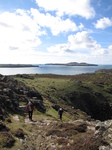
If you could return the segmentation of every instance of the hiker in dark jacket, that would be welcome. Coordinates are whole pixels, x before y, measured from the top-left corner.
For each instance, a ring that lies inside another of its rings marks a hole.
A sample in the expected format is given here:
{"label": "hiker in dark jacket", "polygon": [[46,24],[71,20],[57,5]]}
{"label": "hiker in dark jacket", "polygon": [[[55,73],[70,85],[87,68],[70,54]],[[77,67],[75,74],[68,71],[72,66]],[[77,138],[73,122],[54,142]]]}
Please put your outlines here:
{"label": "hiker in dark jacket", "polygon": [[28,111],[29,115],[29,119],[32,120],[33,111],[35,107],[34,106],[34,105],[31,100],[30,100],[28,104],[27,105],[26,111]]}
{"label": "hiker in dark jacket", "polygon": [[61,108],[59,108],[58,113],[60,116],[60,120],[62,120],[63,109]]}

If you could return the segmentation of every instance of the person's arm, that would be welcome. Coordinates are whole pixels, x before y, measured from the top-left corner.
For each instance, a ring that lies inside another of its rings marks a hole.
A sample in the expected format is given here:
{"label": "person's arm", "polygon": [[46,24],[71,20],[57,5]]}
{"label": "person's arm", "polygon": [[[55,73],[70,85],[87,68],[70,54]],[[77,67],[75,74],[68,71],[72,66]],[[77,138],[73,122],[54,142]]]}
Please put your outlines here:
{"label": "person's arm", "polygon": [[33,103],[32,103],[31,108],[33,111],[35,107]]}
{"label": "person's arm", "polygon": [[35,105],[33,103],[33,109],[35,109]]}
{"label": "person's arm", "polygon": [[29,104],[27,104],[26,110],[27,112],[29,108]]}
{"label": "person's arm", "polygon": [[58,110],[58,116],[60,114],[60,110]]}

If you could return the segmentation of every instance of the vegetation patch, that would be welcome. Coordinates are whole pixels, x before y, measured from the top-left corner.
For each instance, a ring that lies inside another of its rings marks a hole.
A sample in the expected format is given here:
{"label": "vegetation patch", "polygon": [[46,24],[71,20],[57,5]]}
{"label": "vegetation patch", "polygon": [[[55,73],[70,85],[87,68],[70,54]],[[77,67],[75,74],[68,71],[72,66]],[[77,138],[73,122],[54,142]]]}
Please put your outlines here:
{"label": "vegetation patch", "polygon": [[19,138],[24,138],[24,134],[25,135],[27,134],[22,130],[24,129],[19,128],[14,132],[13,133],[14,135]]}
{"label": "vegetation patch", "polygon": [[87,124],[86,123],[82,123],[77,125],[72,123],[64,123],[59,125],[58,124],[58,128],[64,129],[65,131],[70,130],[75,130],[79,132],[86,132],[87,128]]}
{"label": "vegetation patch", "polygon": [[[74,76],[69,75],[65,76],[61,75],[52,75],[48,74],[44,75],[37,75],[39,74],[33,75],[29,75],[34,79],[26,78],[22,78],[15,76],[16,79],[25,83],[26,85],[36,89],[42,96],[44,101],[47,100],[51,103],[57,105],[61,105],[61,107],[73,106],[75,109],[79,109],[85,112],[93,118],[96,119],[104,121],[104,120],[112,118],[112,108],[110,107],[110,103],[112,103],[112,96],[111,92],[112,86],[112,80],[111,71],[110,69],[110,73],[106,72],[99,72],[88,74],[72,75]],[[77,118],[79,117],[81,116],[77,116]]]}
{"label": "vegetation patch", "polygon": [[5,147],[9,148],[13,146],[15,142],[15,140],[11,134],[7,132],[0,132],[0,146],[1,148]]}
{"label": "vegetation patch", "polygon": [[67,145],[68,143],[68,139],[62,138],[58,138],[57,141],[58,144],[61,145]]}
{"label": "vegetation patch", "polygon": [[9,123],[13,123],[12,122],[10,118],[5,118],[5,122]]}
{"label": "vegetation patch", "polygon": [[82,136],[74,140],[74,142],[72,146],[76,148],[76,150],[80,150],[78,149],[83,150],[98,150],[100,145],[102,145],[102,141],[100,136],[96,136],[92,135],[88,136],[84,135],[86,136]]}
{"label": "vegetation patch", "polygon": [[[4,81],[0,76],[0,88],[1,86],[0,95],[0,120],[2,120],[0,123],[0,149],[6,150],[10,148],[10,150],[19,149],[23,150],[24,149],[52,149],[54,148],[58,150],[98,150],[100,145],[105,146],[111,147],[111,128],[110,124],[112,124],[111,120],[107,119],[112,119],[112,75],[103,73],[99,73],[89,74],[85,74],[73,76],[49,75],[22,75],[10,76],[4,77]],[[35,102],[35,108],[33,114],[33,121],[29,120],[28,115],[25,110],[26,110],[26,106],[30,98]],[[64,111],[62,118],[61,121],[58,114],[58,110],[61,106]],[[44,106],[46,111],[43,113],[39,108],[43,109],[41,108]],[[102,130],[102,126],[104,126],[106,130]],[[95,121],[96,118],[102,121]],[[109,120],[107,121],[103,122],[103,120]],[[97,125],[100,128],[96,128]]]}

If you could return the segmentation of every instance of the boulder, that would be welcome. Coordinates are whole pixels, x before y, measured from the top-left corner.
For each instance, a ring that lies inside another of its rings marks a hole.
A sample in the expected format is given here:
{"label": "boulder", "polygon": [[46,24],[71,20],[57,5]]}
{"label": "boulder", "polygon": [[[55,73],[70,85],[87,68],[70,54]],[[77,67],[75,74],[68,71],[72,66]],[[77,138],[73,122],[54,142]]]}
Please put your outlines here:
{"label": "boulder", "polygon": [[34,97],[33,99],[32,97],[32,101],[34,105],[37,109],[39,111],[40,111],[44,113],[46,112],[46,109],[44,105],[43,106],[43,101],[41,100],[39,100]]}
{"label": "boulder", "polygon": [[36,97],[41,100],[43,100],[42,96],[40,94],[37,90],[34,89],[30,89],[27,94],[28,97]]}
{"label": "boulder", "polygon": [[56,110],[57,112],[59,110],[60,106],[56,104],[55,104],[51,106],[53,107],[52,108]]}

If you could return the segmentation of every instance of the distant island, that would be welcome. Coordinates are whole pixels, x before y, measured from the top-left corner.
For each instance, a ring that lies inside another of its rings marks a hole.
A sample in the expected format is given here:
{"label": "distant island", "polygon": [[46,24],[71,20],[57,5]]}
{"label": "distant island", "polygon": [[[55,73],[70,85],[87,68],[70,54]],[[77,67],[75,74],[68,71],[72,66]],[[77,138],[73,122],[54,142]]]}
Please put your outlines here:
{"label": "distant island", "polygon": [[38,65],[26,64],[0,64],[0,68],[15,68],[28,67],[40,67]]}
{"label": "distant island", "polygon": [[[80,63],[75,62],[72,62],[68,63],[64,63],[66,64],[62,63],[48,63],[44,65],[59,65],[72,66],[99,66],[96,64],[89,64],[84,62]],[[36,65],[32,64],[0,64],[0,68],[15,68],[28,67],[39,67],[39,65],[35,64]]]}
{"label": "distant island", "polygon": [[49,63],[45,65],[59,65],[72,66],[99,66],[96,64],[89,64],[84,62],[80,63],[75,62],[72,62],[68,63],[64,63],[66,64],[58,63]]}

